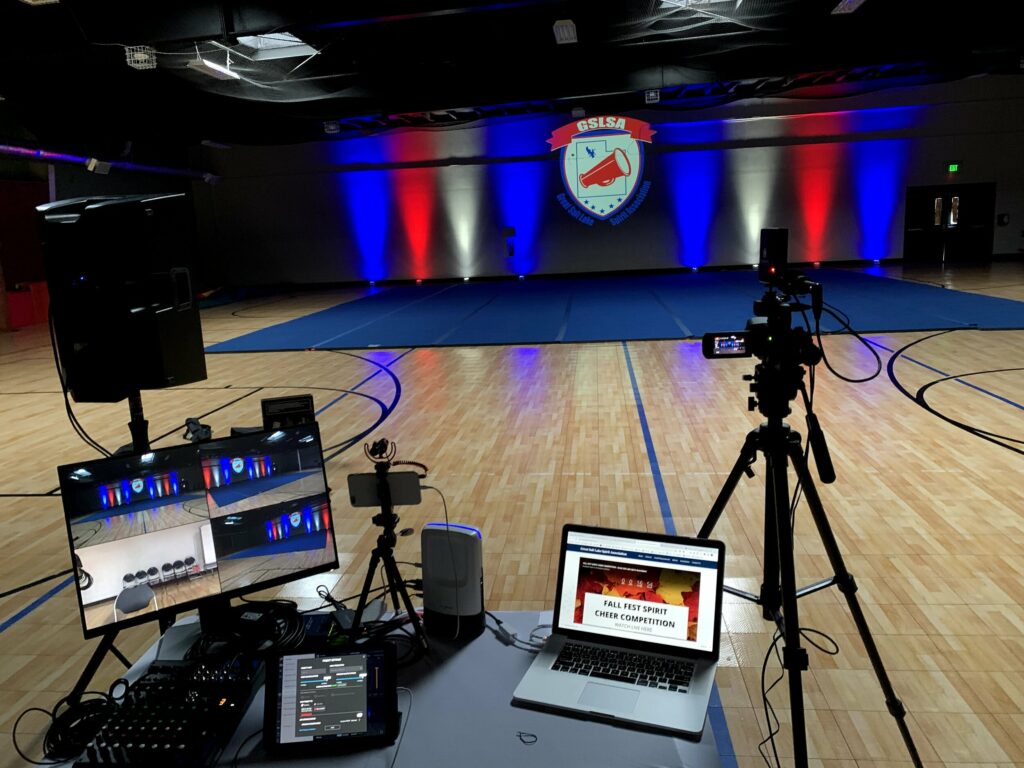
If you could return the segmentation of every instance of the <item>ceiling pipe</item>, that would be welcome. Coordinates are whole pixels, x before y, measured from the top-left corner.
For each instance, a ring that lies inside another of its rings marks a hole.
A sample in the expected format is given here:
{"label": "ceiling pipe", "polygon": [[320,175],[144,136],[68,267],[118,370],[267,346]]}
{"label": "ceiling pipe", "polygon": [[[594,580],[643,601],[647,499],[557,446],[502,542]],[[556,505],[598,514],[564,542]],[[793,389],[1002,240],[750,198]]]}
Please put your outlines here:
{"label": "ceiling pipe", "polygon": [[82,166],[91,171],[102,174],[108,173],[111,169],[180,177],[203,181],[212,184],[219,179],[212,173],[189,169],[147,165],[124,161],[102,161],[98,159],[39,149],[0,144],[0,155],[4,155],[29,160]]}

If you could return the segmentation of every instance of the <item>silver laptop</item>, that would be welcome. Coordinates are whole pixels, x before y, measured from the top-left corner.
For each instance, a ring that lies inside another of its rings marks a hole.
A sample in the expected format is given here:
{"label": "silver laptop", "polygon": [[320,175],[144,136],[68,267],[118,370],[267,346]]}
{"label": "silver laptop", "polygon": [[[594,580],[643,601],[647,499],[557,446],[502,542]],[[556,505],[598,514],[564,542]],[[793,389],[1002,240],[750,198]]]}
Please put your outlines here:
{"label": "silver laptop", "polygon": [[512,703],[672,732],[693,738],[703,733],[719,652],[725,545],[715,541],[566,524],[563,529],[552,635],[514,692]]}

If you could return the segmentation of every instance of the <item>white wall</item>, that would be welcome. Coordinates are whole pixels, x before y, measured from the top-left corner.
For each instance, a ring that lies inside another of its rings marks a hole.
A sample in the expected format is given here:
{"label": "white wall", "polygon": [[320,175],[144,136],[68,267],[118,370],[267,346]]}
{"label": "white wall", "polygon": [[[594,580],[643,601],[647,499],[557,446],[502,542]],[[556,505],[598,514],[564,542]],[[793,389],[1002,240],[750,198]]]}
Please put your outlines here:
{"label": "white wall", "polygon": [[195,557],[198,564],[205,569],[201,532],[204,526],[209,527],[210,523],[203,521],[88,547],[75,550],[82,562],[82,567],[93,577],[93,584],[81,594],[86,605],[115,597],[122,591],[123,575],[154,567],[161,570],[164,563],[182,560],[189,556]]}

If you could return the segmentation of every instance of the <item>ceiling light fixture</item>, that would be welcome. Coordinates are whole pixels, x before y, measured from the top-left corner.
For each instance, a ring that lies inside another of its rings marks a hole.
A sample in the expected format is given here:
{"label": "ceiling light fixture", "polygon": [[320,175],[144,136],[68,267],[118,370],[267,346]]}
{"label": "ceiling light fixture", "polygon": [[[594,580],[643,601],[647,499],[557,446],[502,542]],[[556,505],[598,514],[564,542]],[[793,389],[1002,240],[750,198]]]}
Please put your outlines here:
{"label": "ceiling light fixture", "polygon": [[557,44],[574,44],[578,42],[577,32],[575,23],[571,19],[556,20],[553,26],[553,31],[555,38]]}
{"label": "ceiling light fixture", "polygon": [[240,79],[240,75],[230,69],[230,54],[227,55],[225,65],[221,65],[217,63],[201,57],[198,53],[197,48],[197,58],[190,61],[186,64],[189,68],[220,80]]}
{"label": "ceiling light fixture", "polygon": [[156,69],[157,65],[156,53],[153,47],[146,45],[137,45],[135,46],[125,46],[126,59],[128,66],[138,70],[149,70]]}
{"label": "ceiling light fixture", "polygon": [[834,15],[854,13],[866,0],[841,0],[835,8],[830,12]]}
{"label": "ceiling light fixture", "polygon": [[735,8],[738,9],[743,0],[661,0],[661,8],[671,7],[682,8],[688,8],[698,6],[702,6],[718,4],[731,3],[735,2]]}
{"label": "ceiling light fixture", "polygon": [[251,50],[248,56],[251,60],[259,61],[299,57],[309,57],[320,53],[316,49],[309,45],[293,34],[285,32],[279,32],[270,34],[251,36],[242,36],[238,38],[239,45]]}

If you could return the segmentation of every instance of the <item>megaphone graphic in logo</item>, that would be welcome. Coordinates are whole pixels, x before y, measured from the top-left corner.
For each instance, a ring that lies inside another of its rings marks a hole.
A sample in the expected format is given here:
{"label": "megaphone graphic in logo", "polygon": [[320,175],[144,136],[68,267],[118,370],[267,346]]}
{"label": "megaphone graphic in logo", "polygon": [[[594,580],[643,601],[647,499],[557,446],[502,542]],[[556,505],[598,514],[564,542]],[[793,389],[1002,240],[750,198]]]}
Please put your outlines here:
{"label": "megaphone graphic in logo", "polygon": [[610,185],[620,177],[628,177],[631,173],[631,166],[628,158],[621,148],[616,148],[613,152],[589,170],[579,176],[579,182],[584,189],[596,184],[605,187]]}

